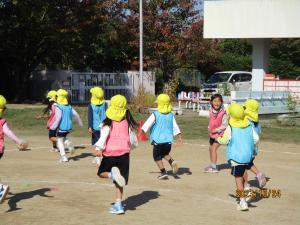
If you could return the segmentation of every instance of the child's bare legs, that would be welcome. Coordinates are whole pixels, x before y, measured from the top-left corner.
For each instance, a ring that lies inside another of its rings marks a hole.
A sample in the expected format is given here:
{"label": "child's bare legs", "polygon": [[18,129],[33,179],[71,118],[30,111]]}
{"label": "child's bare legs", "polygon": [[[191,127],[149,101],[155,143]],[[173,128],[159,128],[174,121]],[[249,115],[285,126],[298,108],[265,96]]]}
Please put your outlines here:
{"label": "child's bare legs", "polygon": [[220,144],[215,142],[209,146],[209,151],[210,159],[211,163],[204,169],[204,172],[218,172],[217,167],[217,149],[219,148]]}
{"label": "child's bare legs", "polygon": [[173,174],[176,174],[178,171],[178,165],[176,161],[174,161],[174,159],[168,154],[169,155],[165,155],[164,158],[165,160],[169,162],[169,163],[172,168]]}
{"label": "child's bare legs", "polygon": [[216,165],[217,161],[217,149],[219,148],[220,144],[218,143],[214,143],[210,146],[209,151],[210,149],[210,159],[212,164]]}
{"label": "child's bare legs", "polygon": [[98,176],[101,178],[112,178],[110,176],[110,172],[103,172]]}
{"label": "child's bare legs", "polygon": [[119,187],[118,185],[115,185],[116,189],[116,202],[121,202],[123,197],[123,187]]}
{"label": "child's bare legs", "polygon": [[162,160],[157,160],[159,161],[155,161],[159,169],[161,170],[165,169],[163,164]]}

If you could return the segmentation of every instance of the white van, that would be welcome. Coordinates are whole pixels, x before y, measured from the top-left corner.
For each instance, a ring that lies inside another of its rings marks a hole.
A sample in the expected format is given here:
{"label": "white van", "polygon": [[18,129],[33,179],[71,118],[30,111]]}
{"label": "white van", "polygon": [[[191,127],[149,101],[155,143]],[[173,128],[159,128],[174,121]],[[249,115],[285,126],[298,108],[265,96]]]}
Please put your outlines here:
{"label": "white van", "polygon": [[201,92],[203,95],[203,97],[210,97],[211,94],[219,92],[218,87],[222,84],[226,83],[229,84],[231,90],[246,91],[250,91],[252,86],[252,74],[251,72],[241,71],[225,71],[223,72],[218,72],[212,75],[203,85]]}

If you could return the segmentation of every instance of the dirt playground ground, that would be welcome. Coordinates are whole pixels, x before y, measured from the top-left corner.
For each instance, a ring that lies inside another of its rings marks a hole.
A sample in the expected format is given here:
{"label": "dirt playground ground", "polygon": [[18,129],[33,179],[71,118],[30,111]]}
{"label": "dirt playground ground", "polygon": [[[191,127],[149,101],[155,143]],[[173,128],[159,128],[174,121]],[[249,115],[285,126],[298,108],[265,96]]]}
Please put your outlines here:
{"label": "dirt playground ground", "polygon": [[[259,194],[251,201],[249,212],[242,212],[236,211],[235,200],[235,187],[234,180],[226,163],[224,147],[219,150],[219,161],[221,171],[217,174],[203,174],[203,168],[208,164],[208,146],[206,141],[189,140],[182,146],[173,147],[172,155],[180,164],[179,176],[177,178],[170,176],[168,180],[157,180],[158,170],[152,159],[152,153],[150,143],[141,143],[139,147],[132,152],[131,159],[129,184],[126,188],[124,202],[126,209],[125,215],[110,215],[107,210],[114,199],[112,184],[109,180],[100,179],[96,176],[97,166],[91,163],[92,159],[90,147],[77,149],[75,155],[70,158],[70,162],[66,164],[59,164],[58,155],[49,151],[50,144],[45,136],[26,137],[30,143],[31,151],[17,152],[15,145],[8,140],[6,142],[6,152],[0,163],[1,182],[10,185],[10,193],[7,200],[0,207],[0,225],[25,225],[29,224],[48,225],[94,225],[98,224],[109,225],[117,224],[156,225],[242,224],[270,225],[281,224],[300,224],[300,150],[299,145],[261,142],[261,153],[255,161],[257,166],[266,173],[270,179],[265,188],[272,190],[281,190],[281,197],[267,198]],[[89,139],[78,137],[71,138],[76,145],[89,144]],[[250,182],[253,186],[257,185],[253,174],[250,174]]]}

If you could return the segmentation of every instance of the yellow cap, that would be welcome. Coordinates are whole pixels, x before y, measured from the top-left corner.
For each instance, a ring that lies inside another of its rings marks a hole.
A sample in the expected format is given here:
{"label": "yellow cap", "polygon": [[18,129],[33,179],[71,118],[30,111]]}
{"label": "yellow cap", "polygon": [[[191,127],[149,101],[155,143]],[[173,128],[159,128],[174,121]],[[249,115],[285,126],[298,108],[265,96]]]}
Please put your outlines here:
{"label": "yellow cap", "polygon": [[91,97],[91,103],[95,105],[100,105],[104,103],[105,101],[104,96],[104,92],[102,88],[98,87],[94,87],[90,89]]}
{"label": "yellow cap", "polygon": [[246,117],[245,116],[244,109],[242,105],[235,103],[233,103],[229,106],[228,111],[230,116],[229,123],[232,127],[240,128],[244,128],[250,125],[250,123]]}
{"label": "yellow cap", "polygon": [[258,122],[258,116],[259,106],[259,102],[253,99],[249,99],[244,103],[245,109],[245,114],[247,118],[248,118],[254,122]]}
{"label": "yellow cap", "polygon": [[57,98],[57,92],[54,90],[52,90],[47,93],[47,98],[49,98],[49,101],[53,101],[56,102]]}
{"label": "yellow cap", "polygon": [[68,93],[67,91],[63,89],[59,89],[57,92],[57,103],[63,105],[68,105],[68,101],[67,96],[68,98]]}
{"label": "yellow cap", "polygon": [[5,110],[7,101],[6,100],[4,96],[0,95],[0,117],[1,117],[4,110]]}
{"label": "yellow cap", "polygon": [[110,101],[110,104],[106,112],[106,116],[110,119],[114,121],[121,121],[125,116],[127,108],[127,101],[125,97],[121,95],[116,95],[112,97]]}
{"label": "yellow cap", "polygon": [[163,114],[170,113],[172,111],[172,107],[171,103],[170,98],[167,94],[160,94],[157,98],[156,102],[158,105],[158,112],[163,113]]}

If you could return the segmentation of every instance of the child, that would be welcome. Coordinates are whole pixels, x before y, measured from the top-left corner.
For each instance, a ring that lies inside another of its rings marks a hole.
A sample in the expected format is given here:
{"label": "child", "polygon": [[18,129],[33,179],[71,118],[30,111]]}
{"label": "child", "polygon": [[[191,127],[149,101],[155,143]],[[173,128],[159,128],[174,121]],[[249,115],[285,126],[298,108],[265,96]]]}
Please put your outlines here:
{"label": "child", "polygon": [[100,138],[96,143],[96,156],[103,157],[102,161],[97,173],[100,178],[110,178],[114,182],[116,191],[116,200],[112,207],[109,209],[109,213],[116,214],[124,214],[124,209],[122,205],[123,187],[128,183],[129,173],[129,159],[130,149],[132,145],[136,145],[138,143],[131,143],[130,138],[132,130],[137,125],[127,107],[127,101],[125,97],[121,95],[116,95],[111,98],[110,105],[106,112],[106,118],[101,125],[101,134]]}
{"label": "child", "polygon": [[[248,119],[258,135],[262,134],[261,133],[261,126],[258,120],[258,116],[259,104],[256,100],[252,99],[248,99],[244,104],[246,118]],[[260,172],[254,164],[253,162],[255,158],[256,154],[257,156],[259,152],[258,146],[256,145],[255,144],[254,155],[254,156],[250,164],[251,168],[249,169],[255,174],[259,184],[259,187],[262,188],[266,185],[266,177],[264,173]],[[250,190],[250,185],[248,182],[248,176],[247,171],[245,171],[244,178],[245,182],[245,186],[247,190]]]}
{"label": "child", "polygon": [[[99,87],[94,87],[90,89],[91,97],[91,104],[88,105],[88,131],[91,135],[92,137],[91,142],[93,146],[99,139],[100,137],[100,124],[102,123],[106,116],[107,103],[105,102],[103,89]],[[94,160],[93,159],[93,163],[100,165],[101,160],[102,159],[96,156]]]}
{"label": "child", "polygon": [[174,136],[178,136],[178,140],[181,145],[182,141],[182,138],[180,130],[177,124],[173,113],[172,112],[172,107],[170,101],[170,97],[166,94],[160,94],[157,98],[158,110],[151,114],[151,115],[147,120],[142,127],[142,130],[146,133],[150,128],[150,142],[153,146],[153,158],[157,165],[160,170],[160,174],[157,179],[167,179],[168,175],[164,166],[162,159],[167,160],[172,168],[173,174],[176,174],[178,171],[178,165],[176,161],[174,161],[170,154],[171,149],[174,138]]}
{"label": "child", "polygon": [[[8,126],[6,121],[2,116],[2,115],[6,108],[6,100],[1,94],[0,97],[0,159],[1,159],[4,153],[5,146],[4,145],[4,135],[5,135],[18,144],[19,151],[20,150],[25,150],[28,146],[28,144],[26,142],[19,139]],[[7,194],[9,190],[9,186],[8,185],[4,185],[0,183],[0,205],[4,201]]]}
{"label": "child", "polygon": [[204,172],[216,173],[218,171],[216,163],[217,163],[217,149],[218,149],[220,145],[217,140],[218,137],[222,136],[225,130],[228,125],[228,118],[223,106],[223,99],[221,95],[219,94],[213,94],[210,101],[211,107],[209,111],[209,120],[208,131],[210,136],[209,139],[210,146],[209,147],[210,160],[211,162],[204,170]]}
{"label": "child", "polygon": [[[68,162],[68,158],[66,157],[64,143],[64,138],[66,138],[68,134],[72,129],[72,116],[75,117],[80,127],[82,127],[83,126],[82,121],[78,113],[69,105],[67,97],[68,97],[68,93],[66,90],[60,89],[57,92],[57,102],[55,114],[55,120],[51,126],[50,127],[51,130],[56,130],[57,128],[57,146],[59,150],[61,156],[60,158],[60,162]],[[71,154],[73,154],[75,149],[74,148],[71,143],[70,141],[68,147],[69,149]]]}
{"label": "child", "polygon": [[244,194],[244,180],[243,176],[246,170],[251,168],[251,161],[253,157],[254,145],[258,143],[259,138],[253,127],[245,116],[244,109],[242,106],[236,103],[232,103],[228,109],[230,117],[229,121],[229,125],[226,129],[223,136],[218,138],[217,141],[222,144],[227,144],[226,156],[228,161],[231,165],[231,174],[235,177],[235,181],[237,190],[238,197],[240,198],[239,204],[237,206],[237,210],[244,211],[248,210],[248,204],[246,201]]}

